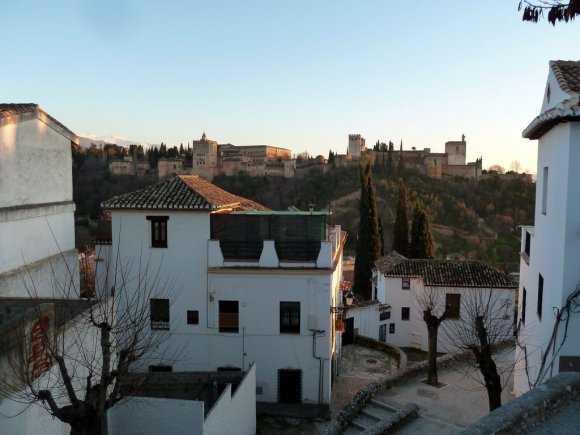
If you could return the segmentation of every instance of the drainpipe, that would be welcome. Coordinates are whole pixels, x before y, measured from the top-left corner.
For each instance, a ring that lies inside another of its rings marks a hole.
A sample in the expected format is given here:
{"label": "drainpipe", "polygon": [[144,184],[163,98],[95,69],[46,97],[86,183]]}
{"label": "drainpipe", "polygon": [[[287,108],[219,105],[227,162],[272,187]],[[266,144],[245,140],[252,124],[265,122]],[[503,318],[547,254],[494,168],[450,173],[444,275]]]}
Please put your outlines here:
{"label": "drainpipe", "polygon": [[318,404],[321,405],[323,398],[323,386],[324,364],[324,358],[316,356],[316,338],[317,334],[323,334],[326,332],[323,330],[318,330],[310,329],[313,334],[313,358],[318,359],[319,361],[319,383],[318,400]]}

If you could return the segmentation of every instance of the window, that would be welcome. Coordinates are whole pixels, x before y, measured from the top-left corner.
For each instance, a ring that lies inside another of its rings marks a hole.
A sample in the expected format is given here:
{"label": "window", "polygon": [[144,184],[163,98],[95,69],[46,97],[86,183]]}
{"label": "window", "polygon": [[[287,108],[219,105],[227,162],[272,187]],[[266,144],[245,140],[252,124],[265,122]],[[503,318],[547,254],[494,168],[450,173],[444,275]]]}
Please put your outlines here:
{"label": "window", "polygon": [[147,216],[146,218],[151,224],[151,247],[156,248],[167,248],[167,222],[170,218],[167,216]]}
{"label": "window", "polygon": [[540,273],[539,276],[538,288],[537,305],[537,313],[539,320],[541,320],[542,314],[543,293],[544,280],[542,275]]}
{"label": "window", "polygon": [[408,277],[403,277],[402,280],[402,289],[410,289],[410,278]]}
{"label": "window", "polygon": [[385,312],[380,312],[379,317],[380,315],[380,321],[387,320],[391,318],[391,312],[389,311],[383,311]]}
{"label": "window", "polygon": [[410,307],[402,307],[401,310],[401,319],[404,321],[408,321],[410,318]]}
{"label": "window", "polygon": [[389,332],[390,334],[394,334],[395,332],[395,325],[394,323],[390,323],[389,326]]}
{"label": "window", "polygon": [[547,201],[548,179],[548,168],[547,166],[543,168],[542,189],[542,209],[541,213],[545,215],[547,211]]}
{"label": "window", "polygon": [[530,252],[531,236],[529,232],[527,230],[525,233],[525,246],[524,251],[528,258],[528,262],[529,264]]}
{"label": "window", "polygon": [[300,302],[280,302],[280,333],[300,333]]}
{"label": "window", "polygon": [[150,307],[151,329],[166,330],[170,330],[170,322],[169,299],[150,299]]}
{"label": "window", "polygon": [[239,332],[239,305],[238,301],[219,301],[219,332],[232,332],[236,333]]}
{"label": "window", "polygon": [[446,303],[445,301],[447,316],[448,319],[460,319],[460,302],[461,294],[446,294]]}
{"label": "window", "polygon": [[188,310],[187,313],[187,324],[195,324],[195,325],[199,324],[199,311],[195,310],[196,311],[192,311]]}
{"label": "window", "polygon": [[521,320],[522,324],[525,324],[526,310],[527,292],[524,286],[523,290],[522,299],[522,303]]}

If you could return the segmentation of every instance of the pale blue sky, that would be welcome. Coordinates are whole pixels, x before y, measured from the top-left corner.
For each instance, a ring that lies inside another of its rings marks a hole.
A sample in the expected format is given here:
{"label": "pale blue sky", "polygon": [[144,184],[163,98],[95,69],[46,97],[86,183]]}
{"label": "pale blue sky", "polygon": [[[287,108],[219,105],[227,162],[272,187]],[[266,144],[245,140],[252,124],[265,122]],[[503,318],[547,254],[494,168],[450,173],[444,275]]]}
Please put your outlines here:
{"label": "pale blue sky", "polygon": [[413,146],[442,152],[446,140],[458,140],[464,132],[468,142],[468,161],[483,155],[484,168],[496,162],[508,167],[513,160],[520,160],[523,169],[536,170],[536,143],[521,139],[521,131],[539,111],[550,59],[580,59],[580,21],[553,27],[547,23],[522,23],[516,0],[365,1],[315,0],[212,1],[78,0],[3,2],[0,19],[3,36],[1,75],[3,102],[35,102],[79,135],[117,135],[142,142],[177,144],[199,138],[204,130],[211,139],[238,144],[270,144],[326,156],[329,149],[345,152],[349,133],[362,133],[370,146],[377,140],[403,142],[406,149]]}

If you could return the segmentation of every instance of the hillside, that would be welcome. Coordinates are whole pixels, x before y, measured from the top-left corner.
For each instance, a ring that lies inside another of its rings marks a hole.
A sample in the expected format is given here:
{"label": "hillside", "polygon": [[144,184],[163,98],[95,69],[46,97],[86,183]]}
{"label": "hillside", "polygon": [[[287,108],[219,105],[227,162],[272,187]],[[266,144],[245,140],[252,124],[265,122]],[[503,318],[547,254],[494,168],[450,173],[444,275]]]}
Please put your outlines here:
{"label": "hillside", "polygon": [[[535,194],[535,184],[518,180],[502,180],[495,178],[478,181],[457,178],[437,180],[416,174],[406,173],[403,178],[407,186],[410,206],[421,202],[427,208],[431,223],[438,258],[454,256],[482,261],[508,271],[517,271],[519,263],[519,231],[516,225],[530,225],[533,221]],[[256,200],[273,209],[283,209],[293,205],[305,211],[311,203],[317,209],[331,209],[333,223],[342,225],[348,232],[347,255],[353,255],[358,223],[358,204],[359,190],[358,167],[329,168],[325,173],[319,168],[313,168],[305,177],[288,179],[263,177],[254,179],[244,175],[233,177],[216,177],[214,183],[231,192]],[[373,179],[377,194],[377,206],[384,229],[386,251],[391,249],[391,236],[395,213],[396,197],[396,182],[387,178],[381,171],[374,171]]]}

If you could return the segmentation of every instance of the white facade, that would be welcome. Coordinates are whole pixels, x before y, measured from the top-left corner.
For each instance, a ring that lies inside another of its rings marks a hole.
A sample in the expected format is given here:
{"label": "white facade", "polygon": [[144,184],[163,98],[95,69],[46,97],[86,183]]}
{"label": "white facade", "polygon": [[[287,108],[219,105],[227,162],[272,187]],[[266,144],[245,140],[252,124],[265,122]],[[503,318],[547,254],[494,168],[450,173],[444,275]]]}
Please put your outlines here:
{"label": "white facade", "polygon": [[0,105],[0,176],[0,293],[0,297],[29,297],[22,280],[33,278],[38,296],[53,296],[52,279],[53,271],[59,281],[68,280],[70,276],[67,267],[73,272],[73,279],[78,289],[77,253],[75,249],[74,230],[74,204],[72,200],[72,167],[71,144],[77,144],[79,138],[35,105]]}
{"label": "white facade", "polygon": [[353,318],[353,326],[354,334],[370,338],[381,341],[386,341],[386,336],[387,326],[391,313],[390,305],[380,304],[377,300],[370,303],[364,303],[351,306],[348,310],[346,318]]}
{"label": "white facade", "polygon": [[[151,270],[160,271],[160,281],[169,278],[180,290],[173,295],[170,308],[170,338],[150,357],[151,364],[155,364],[156,358],[172,361],[173,371],[213,371],[219,367],[230,366],[245,370],[255,361],[257,366],[257,402],[277,402],[279,390],[278,380],[279,370],[300,370],[302,382],[300,404],[328,405],[330,401],[332,362],[339,350],[339,335],[335,334],[329,307],[340,305],[339,287],[342,276],[342,250],[344,235],[339,226],[329,229],[316,261],[283,261],[278,258],[273,241],[264,240],[260,260],[225,260],[218,240],[210,240],[210,213],[206,211],[164,211],[112,210],[112,245],[103,247],[96,253],[105,261],[108,253],[119,249],[121,258],[127,262],[146,258]],[[167,248],[152,248],[150,222],[146,217],[167,216]],[[282,303],[299,304],[299,332],[287,333],[280,331]],[[220,332],[220,304],[223,300],[237,303],[237,332]],[[109,289],[113,284],[109,281],[104,284],[103,269],[107,267],[107,261],[97,262],[97,286]],[[187,324],[187,311],[196,311],[197,324]]]}
{"label": "white facade", "polygon": [[[444,260],[410,260],[400,257],[397,262],[387,266],[380,263],[381,259],[377,260],[377,267],[373,272],[376,283],[376,292],[378,300],[390,306],[390,313],[386,329],[386,342],[397,347],[413,347],[424,351],[428,351],[428,335],[426,323],[423,319],[423,301],[430,299],[436,304],[432,314],[440,316],[444,313],[447,301],[447,295],[460,295],[451,297],[458,298],[458,319],[448,318],[443,322],[459,322],[465,314],[466,304],[474,300],[475,295],[483,300],[489,301],[496,311],[492,317],[502,322],[501,331],[508,331],[514,324],[515,286],[507,276],[476,262],[459,262]],[[440,330],[438,336],[438,348],[440,352],[452,352],[458,350],[455,344]],[[397,265],[404,262],[423,265],[403,269],[416,271],[404,274],[396,271]],[[481,282],[474,287],[474,277],[481,277],[487,274],[490,282]],[[450,275],[454,274],[461,280],[465,280],[465,285],[461,285]],[[432,283],[433,278],[447,277],[447,285],[445,279]],[[481,269],[486,269],[485,273],[481,273]],[[451,332],[453,328],[446,328]],[[495,280],[495,286],[491,285]]]}
{"label": "white facade", "polygon": [[[536,205],[534,227],[522,227],[522,249],[521,249],[518,322],[520,327],[516,352],[516,370],[514,376],[514,388],[516,395],[520,395],[562,371],[580,371],[580,339],[572,332],[580,329],[580,317],[572,311],[567,322],[562,321],[558,325],[554,342],[549,342],[556,323],[555,312],[565,306],[567,298],[577,287],[580,282],[580,268],[577,263],[580,256],[580,239],[578,231],[580,224],[580,197],[577,190],[580,185],[580,124],[572,121],[580,117],[578,95],[579,85],[568,77],[566,71],[580,71],[580,62],[552,61],[550,67],[541,113],[524,132],[524,138],[539,139],[536,190]],[[566,323],[569,331],[564,340]]]}

